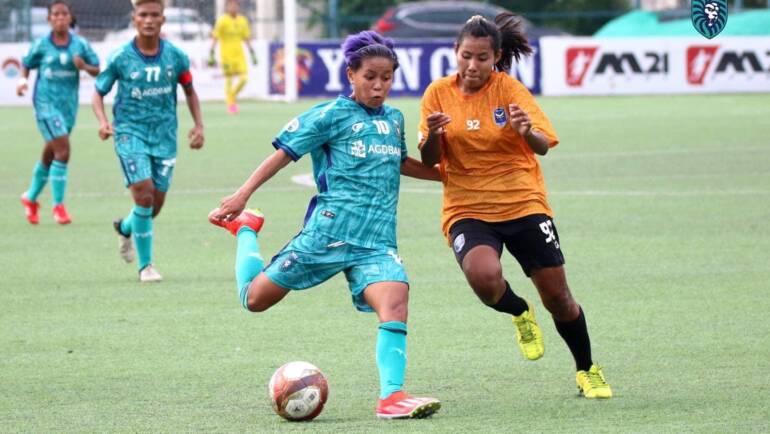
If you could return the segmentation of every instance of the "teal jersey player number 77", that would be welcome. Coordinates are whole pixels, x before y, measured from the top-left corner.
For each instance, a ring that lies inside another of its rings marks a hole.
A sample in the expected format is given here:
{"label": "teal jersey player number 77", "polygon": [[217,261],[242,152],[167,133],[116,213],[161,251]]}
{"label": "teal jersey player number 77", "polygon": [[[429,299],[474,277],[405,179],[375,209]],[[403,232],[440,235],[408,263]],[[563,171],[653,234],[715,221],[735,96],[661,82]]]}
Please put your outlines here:
{"label": "teal jersey player number 77", "polygon": [[[162,208],[171,183],[177,152],[177,85],[183,86],[188,107],[195,123],[188,136],[191,149],[201,149],[204,139],[200,103],[194,88],[188,56],[172,44],[160,38],[161,27],[165,21],[163,0],[133,0],[132,19],[138,35],[112,54],[104,71],[98,76],[93,101],[94,111],[99,123],[99,136],[103,141],[115,135],[115,149],[126,185],[130,190],[135,204],[128,216],[113,222],[119,238],[120,256],[127,263],[135,259],[134,244],[138,258],[140,282],[156,282],[162,280],[153,263],[153,221]],[[113,109],[114,123],[110,124],[104,109],[104,97],[118,82],[118,89]]]}

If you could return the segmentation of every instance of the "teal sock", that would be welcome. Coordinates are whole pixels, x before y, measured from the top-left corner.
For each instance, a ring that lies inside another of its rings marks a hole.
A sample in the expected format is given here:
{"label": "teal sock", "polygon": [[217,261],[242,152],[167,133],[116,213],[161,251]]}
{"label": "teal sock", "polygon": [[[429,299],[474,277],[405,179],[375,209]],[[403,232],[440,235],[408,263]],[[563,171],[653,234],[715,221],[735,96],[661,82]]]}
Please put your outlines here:
{"label": "teal sock", "polygon": [[407,326],[405,323],[397,321],[388,321],[380,324],[377,338],[376,349],[376,360],[379,372],[380,380],[380,399],[384,399],[393,393],[402,390],[405,375],[406,363],[406,342]]}
{"label": "teal sock", "polygon": [[250,228],[244,227],[239,230],[237,237],[237,248],[235,270],[237,285],[241,302],[244,308],[247,308],[247,304],[248,288],[251,282],[263,269],[264,261],[260,253],[260,248],[257,239],[257,234]]}
{"label": "teal sock", "polygon": [[132,232],[132,222],[134,214],[133,209],[132,212],[126,217],[121,220],[120,225],[120,232],[125,236],[131,236]]}
{"label": "teal sock", "polygon": [[147,208],[135,205],[133,209],[131,221],[131,232],[133,236],[139,260],[138,259],[139,271],[152,263],[153,224],[152,214],[154,212],[152,207]]}
{"label": "teal sock", "polygon": [[31,201],[35,202],[48,181],[49,173],[49,168],[39,161],[36,164],[34,168],[30,187],[26,193],[26,198]]}
{"label": "teal sock", "polygon": [[57,205],[63,202],[67,181],[67,163],[58,160],[54,160],[50,169],[50,179],[52,186],[53,206]]}

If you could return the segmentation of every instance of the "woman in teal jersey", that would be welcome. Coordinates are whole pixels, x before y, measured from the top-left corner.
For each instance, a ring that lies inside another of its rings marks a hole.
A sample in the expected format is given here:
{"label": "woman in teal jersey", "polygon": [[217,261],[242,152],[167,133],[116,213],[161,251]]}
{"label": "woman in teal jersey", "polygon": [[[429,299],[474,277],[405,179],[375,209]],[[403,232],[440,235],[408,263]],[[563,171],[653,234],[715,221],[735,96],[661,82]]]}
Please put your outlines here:
{"label": "woman in teal jersey", "polygon": [[[400,111],[383,104],[391,88],[398,63],[391,40],[369,30],[348,37],[343,44],[347,65],[347,76],[352,86],[352,94],[316,106],[288,123],[273,142],[276,152],[266,159],[234,194],[225,198],[209,216],[210,222],[227,229],[237,237],[236,277],[241,303],[250,311],[261,312],[276,304],[290,292],[316,286],[343,271],[348,282],[354,305],[360,311],[376,311],[379,321],[376,356],[380,379],[380,394],[375,413],[380,418],[419,418],[429,416],[440,408],[440,402],[433,398],[412,397],[403,391],[406,355],[408,280],[396,247],[396,211],[401,174],[421,179],[440,180],[438,170],[408,157],[404,134],[404,118]],[[279,253],[264,270],[257,240],[264,218],[258,211],[244,210],[249,197],[264,183],[290,162],[305,154],[311,155],[318,194],[311,201],[302,231]]]}
{"label": "woman in teal jersey", "polygon": [[53,201],[53,217],[58,224],[69,224],[71,219],[63,203],[67,180],[67,166],[70,155],[70,147],[69,136],[75,123],[78,107],[78,95],[80,71],[84,71],[93,77],[99,74],[99,59],[86,40],[70,32],[73,18],[70,6],[63,0],[55,0],[48,7],[48,20],[52,29],[49,35],[34,42],[23,60],[22,77],[17,88],[17,94],[22,97],[28,90],[28,79],[30,70],[38,69],[33,98],[37,126],[46,141],[41,160],[35,166],[30,187],[21,197],[27,219],[32,224],[38,224],[39,220],[37,198],[49,179],[51,180]]}

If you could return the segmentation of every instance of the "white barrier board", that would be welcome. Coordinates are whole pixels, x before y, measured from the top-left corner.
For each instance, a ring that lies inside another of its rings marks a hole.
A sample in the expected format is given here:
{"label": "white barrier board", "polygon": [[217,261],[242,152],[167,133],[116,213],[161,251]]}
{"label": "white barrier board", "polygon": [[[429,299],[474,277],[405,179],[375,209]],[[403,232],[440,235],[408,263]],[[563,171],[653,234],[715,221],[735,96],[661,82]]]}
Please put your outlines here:
{"label": "white barrier board", "polygon": [[543,95],[661,94],[672,93],[753,92],[770,92],[770,37],[728,37],[715,39],[670,37],[663,38],[563,38],[546,37],[540,40],[543,65]]}
{"label": "white barrier board", "polygon": [[[219,67],[208,67],[207,62],[210,45],[210,40],[209,41],[191,42],[173,43],[189,55],[195,88],[201,100],[209,101],[214,100],[224,100],[224,77]],[[0,105],[32,105],[31,96],[32,92],[21,98],[16,96],[15,91],[20,74],[21,60],[29,48],[30,44],[0,44],[0,65],[3,71],[0,75]],[[253,46],[260,61],[258,65],[249,67],[249,81],[241,95],[246,98],[265,98],[268,94],[268,83],[266,78],[268,74],[267,43],[263,41],[254,41]],[[85,73],[81,73],[80,96],[80,104],[90,104],[94,89],[95,79]],[[95,43],[91,45],[99,56],[103,68],[110,53],[119,47],[115,44]],[[36,76],[36,70],[30,74],[30,88],[32,87]],[[114,97],[117,87],[115,86],[106,101],[111,102]],[[179,94],[183,97],[181,90]]]}

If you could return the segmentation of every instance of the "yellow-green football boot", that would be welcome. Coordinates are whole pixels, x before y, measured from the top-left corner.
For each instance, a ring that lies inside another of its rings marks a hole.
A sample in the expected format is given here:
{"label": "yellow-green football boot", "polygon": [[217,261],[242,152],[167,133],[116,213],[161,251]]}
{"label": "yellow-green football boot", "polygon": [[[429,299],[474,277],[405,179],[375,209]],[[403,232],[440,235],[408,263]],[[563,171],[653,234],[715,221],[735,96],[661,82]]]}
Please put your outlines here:
{"label": "yellow-green football boot", "polygon": [[576,381],[580,393],[587,398],[599,398],[608,399],[612,397],[612,390],[605,380],[601,366],[593,364],[588,371],[578,371],[576,375]]}
{"label": "yellow-green football boot", "polygon": [[537,323],[535,318],[534,307],[527,301],[528,310],[517,316],[512,316],[513,323],[516,327],[516,339],[519,347],[524,356],[530,360],[536,360],[542,357],[544,353],[544,347],[542,331]]}

